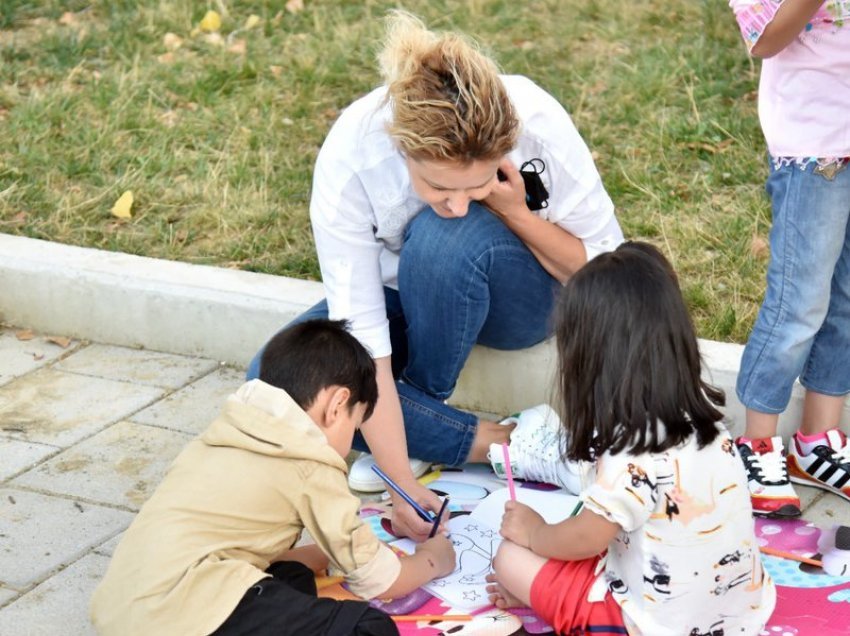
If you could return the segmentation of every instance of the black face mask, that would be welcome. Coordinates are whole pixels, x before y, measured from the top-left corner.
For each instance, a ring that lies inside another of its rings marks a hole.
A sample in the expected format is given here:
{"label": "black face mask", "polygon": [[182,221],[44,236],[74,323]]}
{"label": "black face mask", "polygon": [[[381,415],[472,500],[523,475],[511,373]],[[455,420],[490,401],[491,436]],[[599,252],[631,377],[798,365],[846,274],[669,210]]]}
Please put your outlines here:
{"label": "black face mask", "polygon": [[[534,158],[522,164],[519,171],[524,181],[526,194],[526,203],[528,208],[533,211],[539,210],[548,207],[548,202],[549,194],[544,185],[540,176],[545,170],[545,164],[541,158]],[[498,169],[497,174],[500,181],[508,180],[504,174]]]}

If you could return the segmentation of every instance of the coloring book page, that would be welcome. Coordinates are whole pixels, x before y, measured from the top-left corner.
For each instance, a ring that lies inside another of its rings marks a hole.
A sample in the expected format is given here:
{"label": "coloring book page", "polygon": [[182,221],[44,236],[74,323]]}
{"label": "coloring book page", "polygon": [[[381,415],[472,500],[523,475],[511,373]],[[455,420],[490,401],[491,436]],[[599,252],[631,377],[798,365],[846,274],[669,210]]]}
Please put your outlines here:
{"label": "coloring book page", "polygon": [[[504,505],[509,496],[507,488],[492,493],[470,514],[461,514],[450,519],[447,524],[450,539],[454,544],[456,555],[456,568],[450,575],[423,585],[424,589],[455,607],[471,610],[489,605],[486,588],[487,583],[485,577],[492,572],[492,561],[502,540],[499,530]],[[578,498],[561,490],[547,492],[519,487],[517,491],[517,500],[535,509],[550,523],[555,523],[569,517],[578,502]],[[415,543],[408,539],[401,539],[391,545],[407,553],[415,552]]]}

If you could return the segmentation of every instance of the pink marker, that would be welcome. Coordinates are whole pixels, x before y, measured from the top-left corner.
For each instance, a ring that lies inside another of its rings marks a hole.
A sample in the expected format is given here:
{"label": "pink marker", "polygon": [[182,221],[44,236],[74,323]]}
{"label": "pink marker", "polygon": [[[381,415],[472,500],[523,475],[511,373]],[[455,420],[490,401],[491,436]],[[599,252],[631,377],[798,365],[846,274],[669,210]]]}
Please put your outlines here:
{"label": "pink marker", "polygon": [[505,470],[507,479],[510,498],[512,500],[516,500],[516,494],[510,461],[508,444],[504,443],[502,445],[505,466]]}

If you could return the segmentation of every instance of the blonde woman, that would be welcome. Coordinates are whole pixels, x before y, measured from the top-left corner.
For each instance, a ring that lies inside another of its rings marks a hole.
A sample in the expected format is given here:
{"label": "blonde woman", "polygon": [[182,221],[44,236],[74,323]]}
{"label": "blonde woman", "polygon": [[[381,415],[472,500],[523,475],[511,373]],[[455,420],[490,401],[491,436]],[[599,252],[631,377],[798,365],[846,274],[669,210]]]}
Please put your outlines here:
{"label": "blonde woman", "polygon": [[[550,314],[558,287],[596,254],[616,248],[623,236],[589,152],[567,113],[554,98],[525,77],[500,75],[494,62],[461,34],[434,34],[412,15],[398,11],[389,15],[386,43],[379,59],[385,84],[348,106],[329,132],[315,165],[310,213],[327,298],[297,320],[320,317],[350,320],[353,334],[372,352],[378,372],[379,402],[355,441],[355,448],[372,452],[352,465],[349,484],[360,491],[384,488],[369,468],[372,460],[427,509],[437,510],[438,497],[414,480],[430,463],[456,464],[487,461],[491,444],[509,443],[519,477],[561,483],[570,482],[556,451],[546,453],[542,441],[559,426],[546,412],[503,422],[486,421],[445,404],[474,343],[509,351],[528,347],[550,336]],[[415,538],[425,538],[431,527],[400,499],[393,505],[395,530]],[[259,354],[248,369],[249,378],[259,375]]]}

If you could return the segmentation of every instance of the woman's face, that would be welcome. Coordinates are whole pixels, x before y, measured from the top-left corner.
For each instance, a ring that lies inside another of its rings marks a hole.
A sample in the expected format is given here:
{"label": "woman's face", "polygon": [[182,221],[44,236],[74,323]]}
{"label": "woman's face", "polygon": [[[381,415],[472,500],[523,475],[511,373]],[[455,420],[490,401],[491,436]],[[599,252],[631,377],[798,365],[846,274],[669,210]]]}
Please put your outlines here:
{"label": "woman's face", "polygon": [[408,159],[406,161],[413,189],[418,196],[433,208],[438,215],[444,218],[459,218],[466,215],[471,201],[478,201],[487,197],[497,182],[497,171],[499,160],[474,161],[469,164]]}

